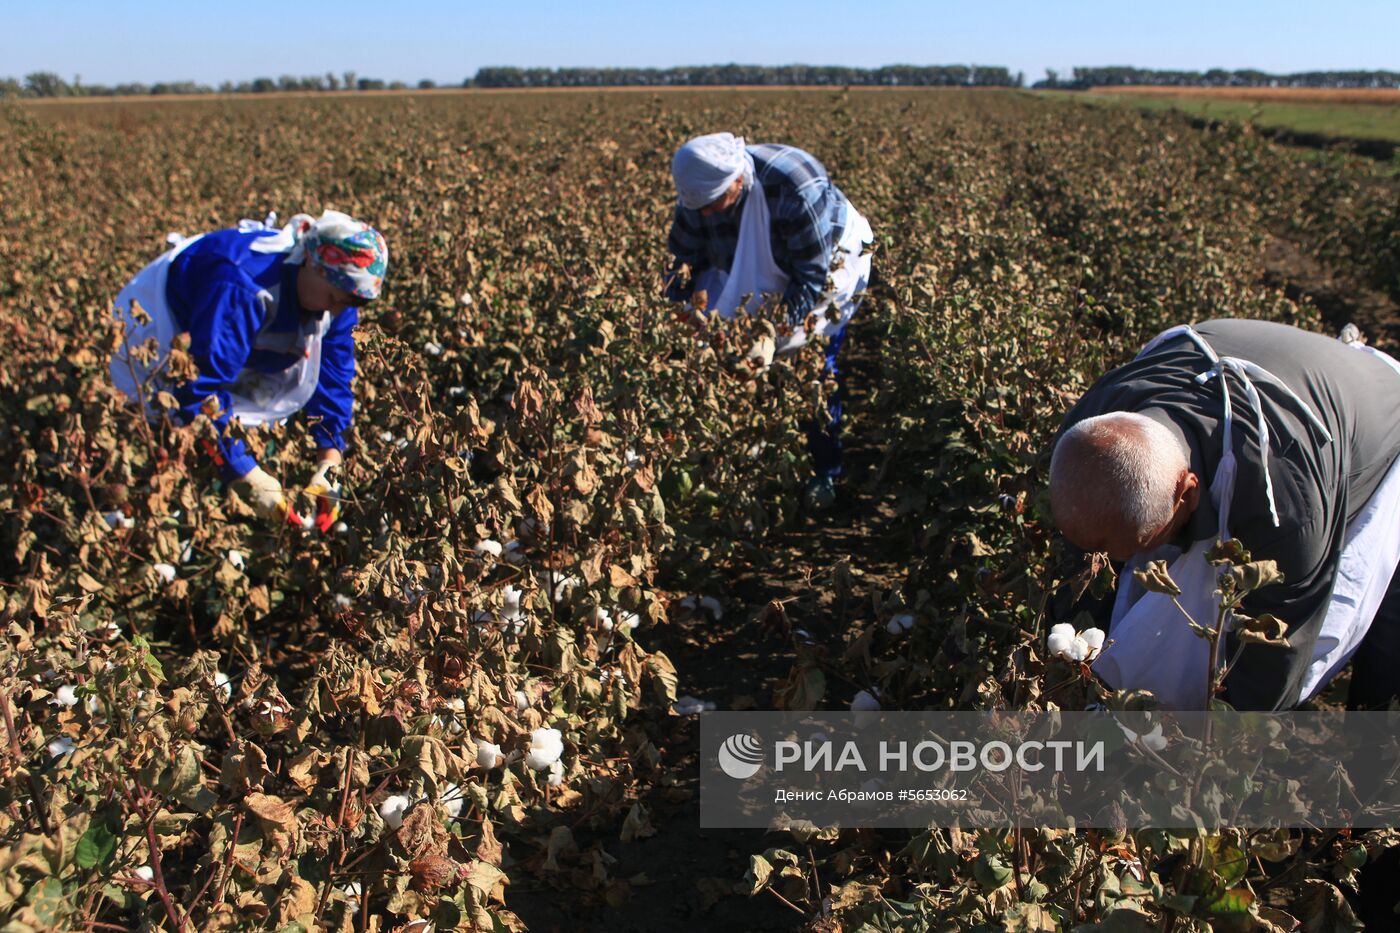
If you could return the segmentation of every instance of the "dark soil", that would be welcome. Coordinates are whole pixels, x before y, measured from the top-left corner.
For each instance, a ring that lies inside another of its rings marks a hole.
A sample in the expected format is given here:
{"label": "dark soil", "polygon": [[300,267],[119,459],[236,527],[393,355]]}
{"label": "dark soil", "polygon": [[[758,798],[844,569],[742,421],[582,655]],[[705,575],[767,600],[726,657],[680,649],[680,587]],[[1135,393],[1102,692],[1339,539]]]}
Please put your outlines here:
{"label": "dark soil", "polygon": [[1281,288],[1289,298],[1297,302],[1310,301],[1319,309],[1330,332],[1336,334],[1348,323],[1355,323],[1371,345],[1388,352],[1400,352],[1400,306],[1385,293],[1368,288],[1336,273],[1326,265],[1306,245],[1276,236],[1269,244],[1265,259],[1266,264],[1265,283]]}
{"label": "dark soil", "polygon": [[[829,585],[831,567],[848,557],[865,585],[898,586],[904,577],[903,555],[890,553],[888,531],[895,509],[880,476],[885,454],[871,421],[870,396],[880,384],[879,320],[856,319],[842,361],[848,371],[845,467],[838,503],[829,514],[805,517],[798,526],[774,534],[762,565],[730,569],[721,621],[702,614],[679,618],[651,633],[649,647],[667,653],[680,673],[678,693],[712,701],[721,709],[775,709],[774,695],[793,665],[795,633],[802,632],[835,651],[860,627],[847,606],[834,604]],[[777,843],[757,830],[701,830],[698,788],[698,719],[673,715],[645,724],[662,755],[662,775],[640,796],[657,834],[625,845],[614,835],[575,834],[582,849],[598,841],[618,861],[609,868],[610,877],[632,880],[626,900],[616,907],[562,879],[557,887],[512,886],[509,905],[535,931],[677,931],[792,931],[810,929],[813,920],[768,893],[751,898],[742,892],[749,856]],[[1400,308],[1387,296],[1334,274],[1302,244],[1275,238],[1268,251],[1265,281],[1283,289],[1294,300],[1314,303],[1332,333],[1354,322],[1373,346],[1400,351]],[[782,600],[784,622],[761,621],[771,600]],[[1337,703],[1346,683],[1341,679],[1322,704]],[[831,691],[853,693],[859,686],[840,684]]]}
{"label": "dark soil", "polygon": [[[854,626],[846,607],[835,604],[827,587],[831,567],[848,557],[866,585],[899,586],[904,567],[885,552],[886,526],[893,516],[892,504],[879,488],[879,472],[885,453],[866,431],[870,397],[880,381],[879,321],[856,319],[841,360],[848,371],[844,470],[836,507],[822,516],[805,516],[798,526],[774,533],[763,565],[732,570],[724,594],[725,616],[716,623],[703,613],[679,619],[652,633],[648,647],[666,652],[680,673],[678,693],[712,701],[721,709],[774,709],[774,692],[791,670],[799,629],[819,643],[840,646]],[[777,843],[758,830],[700,830],[697,717],[670,717],[647,726],[662,755],[665,775],[641,796],[657,835],[624,845],[614,836],[602,840],[607,852],[618,859],[609,874],[622,880],[645,874],[645,882],[631,885],[630,897],[617,909],[564,882],[554,889],[513,886],[509,904],[534,931],[698,931],[773,931],[805,929],[809,919],[771,894],[750,898],[741,892],[749,856]],[[771,600],[783,600],[786,623],[761,620]],[[592,842],[575,833],[582,849]]]}

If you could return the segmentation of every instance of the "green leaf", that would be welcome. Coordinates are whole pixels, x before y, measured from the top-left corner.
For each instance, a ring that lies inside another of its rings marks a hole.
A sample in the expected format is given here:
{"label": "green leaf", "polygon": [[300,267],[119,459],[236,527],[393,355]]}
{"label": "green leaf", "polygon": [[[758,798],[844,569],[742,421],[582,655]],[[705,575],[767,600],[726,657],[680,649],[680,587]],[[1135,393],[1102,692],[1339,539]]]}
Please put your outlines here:
{"label": "green leaf", "polygon": [[974,877],[978,884],[986,891],[997,890],[1012,879],[1012,870],[1001,856],[990,856],[984,853],[979,856],[974,864]]}
{"label": "green leaf", "polygon": [[28,901],[36,917],[47,926],[57,928],[60,920],[68,910],[68,905],[62,882],[52,876],[45,879],[31,890]]}
{"label": "green leaf", "polygon": [[1233,888],[1225,891],[1215,898],[1203,904],[1203,908],[1210,917],[1233,917],[1247,915],[1254,900],[1254,894],[1245,888]]}
{"label": "green leaf", "polygon": [[75,849],[75,862],[80,868],[89,869],[99,866],[104,866],[112,859],[117,847],[117,837],[105,825],[93,823],[80,839]]}

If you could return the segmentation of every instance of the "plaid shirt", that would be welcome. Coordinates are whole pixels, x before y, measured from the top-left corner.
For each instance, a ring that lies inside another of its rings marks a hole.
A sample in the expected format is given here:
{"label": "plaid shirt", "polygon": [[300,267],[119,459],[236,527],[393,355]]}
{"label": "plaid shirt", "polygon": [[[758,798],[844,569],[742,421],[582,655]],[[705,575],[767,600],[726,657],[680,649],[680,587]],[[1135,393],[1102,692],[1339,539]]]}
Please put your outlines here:
{"label": "plaid shirt", "polygon": [[[774,262],[790,279],[782,299],[791,323],[800,323],[825,293],[833,253],[844,231],[846,197],[832,184],[824,167],[815,157],[796,147],[769,144],[747,146],[768,203],[771,220],[770,238]],[[681,205],[678,199],[667,247],[675,257],[666,277],[665,297],[678,301],[689,300],[697,275],[708,268],[730,270],[735,256],[744,201],[743,197],[732,209],[706,217]],[[692,274],[688,281],[678,274],[681,264],[688,264]]]}

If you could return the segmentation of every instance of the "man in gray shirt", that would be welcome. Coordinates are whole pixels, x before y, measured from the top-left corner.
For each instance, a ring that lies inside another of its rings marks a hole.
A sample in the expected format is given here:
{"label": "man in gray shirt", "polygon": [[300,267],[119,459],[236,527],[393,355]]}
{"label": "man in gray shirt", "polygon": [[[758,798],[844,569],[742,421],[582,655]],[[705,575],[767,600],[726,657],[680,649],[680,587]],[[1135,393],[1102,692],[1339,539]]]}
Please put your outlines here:
{"label": "man in gray shirt", "polygon": [[[1227,674],[1225,699],[1238,709],[1285,709],[1301,703],[1319,632],[1333,600],[1334,583],[1348,528],[1372,500],[1400,456],[1400,375],[1384,358],[1324,336],[1271,322],[1219,319],[1193,328],[1215,354],[1253,363],[1257,405],[1238,370],[1228,369],[1205,381],[1197,378],[1215,363],[1201,344],[1186,332],[1172,337],[1099,379],[1065,417],[1051,470],[1051,497],[1056,523],[1071,543],[1086,550],[1104,550],[1117,562],[1175,543],[1182,551],[1218,536],[1218,514],[1208,491],[1222,461],[1224,402],[1218,380],[1228,380],[1233,403],[1232,444],[1236,466],[1227,529],[1258,560],[1276,560],[1285,580],[1250,594],[1242,608],[1248,615],[1271,614],[1286,622],[1289,647],[1250,646]],[[1359,706],[1384,706],[1400,689],[1400,576],[1391,564],[1389,588],[1353,658],[1352,702]],[[1400,536],[1400,512],[1382,517]],[[1260,415],[1267,428],[1267,458],[1261,446]],[[1235,656],[1232,642],[1224,657]]]}

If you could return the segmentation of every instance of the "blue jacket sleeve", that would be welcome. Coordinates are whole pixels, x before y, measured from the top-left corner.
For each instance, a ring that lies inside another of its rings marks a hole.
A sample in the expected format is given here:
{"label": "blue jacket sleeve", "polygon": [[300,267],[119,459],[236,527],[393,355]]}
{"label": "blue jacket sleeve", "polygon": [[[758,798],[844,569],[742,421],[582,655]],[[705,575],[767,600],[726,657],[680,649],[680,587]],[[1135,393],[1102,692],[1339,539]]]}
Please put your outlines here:
{"label": "blue jacket sleeve", "polygon": [[824,204],[824,198],[814,204],[803,198],[795,198],[783,204],[783,216],[774,217],[775,230],[787,246],[787,272],[790,278],[783,297],[789,320],[794,326],[802,322],[821,299],[827,288],[831,259],[831,229],[819,210]]}
{"label": "blue jacket sleeve", "polygon": [[311,433],[319,448],[343,449],[344,443],[342,434],[350,426],[353,416],[353,393],[352,384],[356,371],[356,362],[353,329],[358,322],[358,310],[352,307],[343,311],[334,319],[323,339],[319,379],[316,390],[303,409],[311,421]]}
{"label": "blue jacket sleeve", "polygon": [[218,453],[228,474],[241,477],[258,465],[242,442],[228,434],[232,403],[229,390],[244,366],[263,318],[264,310],[255,286],[232,270],[191,282],[192,276],[172,283],[172,289],[178,289],[188,311],[188,327],[191,340],[190,350],[199,371],[198,378],[175,387],[174,394],[179,404],[179,416],[186,424],[194,419],[210,399],[217,403],[218,413],[212,420],[219,431]]}
{"label": "blue jacket sleeve", "polygon": [[[677,201],[668,241],[668,249],[674,257],[666,275],[663,296],[674,301],[687,301],[693,293],[695,277],[709,265],[705,255],[703,233],[695,221],[698,214],[687,210]],[[691,274],[690,281],[683,281],[679,271],[682,264],[689,265]]]}

